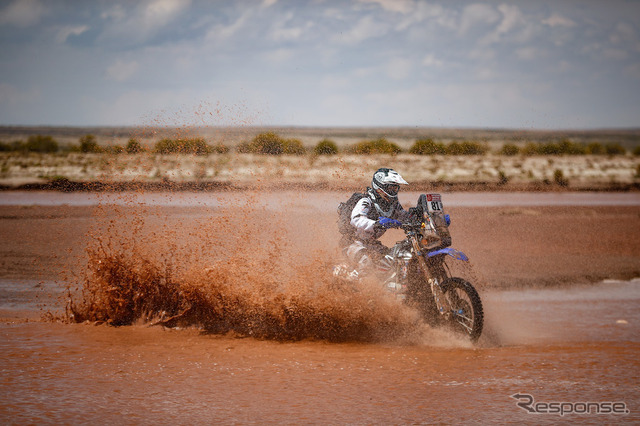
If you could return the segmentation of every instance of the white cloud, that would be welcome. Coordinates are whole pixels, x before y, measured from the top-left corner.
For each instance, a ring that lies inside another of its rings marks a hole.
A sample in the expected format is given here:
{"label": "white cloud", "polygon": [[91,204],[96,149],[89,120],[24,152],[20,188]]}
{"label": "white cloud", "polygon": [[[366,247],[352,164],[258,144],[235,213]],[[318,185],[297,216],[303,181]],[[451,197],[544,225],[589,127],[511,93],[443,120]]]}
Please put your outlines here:
{"label": "white cloud", "polygon": [[213,25],[207,32],[205,39],[209,41],[224,42],[240,32],[248,23],[253,16],[253,9],[250,8],[242,12],[237,19],[228,25],[220,24]]}
{"label": "white cloud", "polygon": [[78,25],[76,26],[66,26],[59,29],[56,36],[56,41],[59,43],[65,43],[68,38],[73,35],[77,36],[89,30],[89,27],[86,25]]}
{"label": "white cloud", "polygon": [[564,17],[558,14],[554,13],[548,18],[542,21],[542,23],[548,26],[553,27],[565,27],[570,28],[576,26],[576,23],[570,19]]}
{"label": "white cloud", "polygon": [[440,67],[443,65],[443,61],[442,61],[435,57],[436,56],[432,54],[428,54],[422,59],[422,64],[427,67]]}
{"label": "white cloud", "polygon": [[131,77],[137,72],[139,68],[139,64],[135,61],[125,62],[121,60],[117,60],[116,62],[109,66],[106,70],[105,75],[107,79],[119,82],[122,82],[127,80]]}
{"label": "white cloud", "polygon": [[294,41],[300,38],[306,30],[310,29],[313,25],[310,21],[301,26],[293,26],[289,24],[293,21],[294,15],[291,11],[281,19],[275,23],[271,32],[270,37],[275,41]]}
{"label": "white cloud", "polygon": [[16,0],[10,4],[0,12],[0,24],[21,27],[27,27],[37,24],[47,11],[45,7],[37,0]]}
{"label": "white cloud", "polygon": [[151,0],[142,10],[142,15],[143,24],[152,28],[155,27],[162,27],[174,19],[186,8],[190,5],[190,0]]}
{"label": "white cloud", "polygon": [[157,34],[162,29],[175,20],[183,13],[187,10],[191,3],[191,0],[149,0],[138,4],[135,10],[131,11],[124,11],[120,6],[116,6],[110,10],[100,15],[106,20],[111,21],[103,35],[107,39],[116,40],[120,42],[131,43],[143,42]]}
{"label": "white cloud", "polygon": [[116,20],[123,20],[127,17],[127,12],[121,4],[116,4],[105,10],[101,13],[100,17],[105,20],[113,19]]}
{"label": "white cloud", "polygon": [[484,27],[492,25],[496,23],[500,20],[500,14],[491,6],[487,4],[472,4],[465,7],[460,18],[459,29],[459,34],[464,35],[468,34],[474,27]]}
{"label": "white cloud", "polygon": [[617,24],[614,30],[609,37],[609,41],[613,44],[619,44],[626,43],[637,44],[638,40],[636,32],[633,26],[625,22],[622,22]]}
{"label": "white cloud", "polygon": [[498,8],[501,13],[503,14],[503,18],[496,30],[500,34],[505,34],[511,31],[516,28],[520,28],[526,24],[526,21],[522,13],[518,7],[514,5],[501,4]]}
{"label": "white cloud", "polygon": [[370,16],[365,16],[358,21],[351,29],[351,30],[343,34],[338,34],[333,37],[334,41],[342,42],[346,44],[353,45],[358,44],[363,41],[371,38],[375,38],[383,36],[388,32],[389,28],[386,23],[376,21]]}
{"label": "white cloud", "polygon": [[358,0],[359,2],[366,3],[375,3],[382,7],[385,10],[405,14],[412,12],[414,9],[414,4],[412,0]]}
{"label": "white cloud", "polygon": [[499,42],[509,35],[509,39],[518,43],[524,43],[528,42],[533,34],[533,28],[535,24],[528,20],[517,6],[513,5],[501,4],[498,9],[502,15],[500,22],[495,29],[480,40],[480,43],[486,45]]}

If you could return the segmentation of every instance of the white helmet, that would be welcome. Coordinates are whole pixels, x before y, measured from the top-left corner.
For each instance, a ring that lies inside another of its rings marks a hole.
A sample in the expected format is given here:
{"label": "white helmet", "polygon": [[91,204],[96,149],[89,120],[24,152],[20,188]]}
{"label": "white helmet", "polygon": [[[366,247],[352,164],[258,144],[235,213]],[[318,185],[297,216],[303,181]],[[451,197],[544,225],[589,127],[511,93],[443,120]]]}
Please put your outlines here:
{"label": "white helmet", "polygon": [[405,185],[409,184],[401,177],[401,175],[392,169],[386,168],[380,168],[374,173],[372,181],[372,189],[386,201],[391,203],[397,200],[398,192],[401,185]]}

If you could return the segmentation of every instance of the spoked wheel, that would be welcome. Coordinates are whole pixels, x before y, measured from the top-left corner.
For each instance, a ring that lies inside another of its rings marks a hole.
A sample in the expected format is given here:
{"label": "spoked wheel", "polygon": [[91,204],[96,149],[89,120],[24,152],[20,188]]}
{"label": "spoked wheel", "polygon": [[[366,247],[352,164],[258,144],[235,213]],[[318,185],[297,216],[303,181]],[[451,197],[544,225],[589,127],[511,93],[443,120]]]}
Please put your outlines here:
{"label": "spoked wheel", "polygon": [[465,335],[469,337],[471,341],[475,342],[481,336],[483,325],[483,310],[480,298],[474,287],[468,282],[461,278],[447,278],[442,284],[443,290],[451,306],[451,311],[450,326],[457,332]]}

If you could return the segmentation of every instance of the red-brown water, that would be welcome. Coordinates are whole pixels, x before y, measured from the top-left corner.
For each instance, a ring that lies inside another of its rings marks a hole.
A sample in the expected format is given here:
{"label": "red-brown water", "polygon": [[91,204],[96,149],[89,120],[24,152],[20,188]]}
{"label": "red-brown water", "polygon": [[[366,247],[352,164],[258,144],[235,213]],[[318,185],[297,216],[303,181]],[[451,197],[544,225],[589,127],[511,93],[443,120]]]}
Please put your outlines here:
{"label": "red-brown water", "polygon": [[[477,280],[486,312],[486,329],[477,346],[416,321],[415,313],[374,286],[352,293],[330,287],[324,267],[334,259],[332,207],[299,199],[265,203],[260,197],[225,195],[224,207],[204,205],[165,213],[139,205],[135,210],[105,205],[92,214],[89,237],[81,241],[90,249],[80,268],[69,270],[62,281],[34,278],[48,276],[34,264],[31,280],[27,277],[0,279],[0,419],[4,423],[128,423],[159,424],[242,423],[402,424],[407,423],[555,423],[566,420],[582,423],[638,423],[638,382],[640,338],[640,281],[607,281],[596,284],[576,283],[559,288],[499,290]],[[517,405],[516,394],[529,394],[541,403],[619,402],[624,404],[625,414],[531,414]],[[7,213],[4,220],[45,231],[49,222],[62,223],[67,219],[44,210],[22,221]],[[64,317],[66,286],[71,284],[74,320],[90,320],[79,324],[40,320],[40,312]],[[508,229],[510,219],[542,220],[543,216],[509,211],[498,217]],[[23,256],[43,242],[24,246],[16,239],[15,253],[3,248],[4,256]],[[627,215],[629,236],[637,236],[637,219]],[[80,241],[60,239],[58,251]],[[81,222],[72,219],[65,232],[69,236]],[[104,323],[131,324],[112,328]],[[150,325],[159,322],[176,328]]]}

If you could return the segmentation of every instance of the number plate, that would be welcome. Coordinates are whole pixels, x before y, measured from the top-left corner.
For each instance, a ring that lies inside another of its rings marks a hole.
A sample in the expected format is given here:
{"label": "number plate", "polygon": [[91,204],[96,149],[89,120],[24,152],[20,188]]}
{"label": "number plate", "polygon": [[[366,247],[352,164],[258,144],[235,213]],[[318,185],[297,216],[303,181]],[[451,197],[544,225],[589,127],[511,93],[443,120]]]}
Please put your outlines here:
{"label": "number plate", "polygon": [[427,201],[427,208],[429,212],[442,212],[443,210],[443,205],[441,201],[441,197],[440,194],[428,194],[426,195]]}

